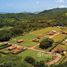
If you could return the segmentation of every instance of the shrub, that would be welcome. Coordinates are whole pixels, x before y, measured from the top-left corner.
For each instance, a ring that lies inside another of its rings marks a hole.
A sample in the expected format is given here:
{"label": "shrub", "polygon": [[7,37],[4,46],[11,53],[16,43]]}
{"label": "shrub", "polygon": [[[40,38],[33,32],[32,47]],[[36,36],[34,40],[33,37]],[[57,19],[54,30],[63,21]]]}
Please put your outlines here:
{"label": "shrub", "polygon": [[35,59],[31,57],[27,56],[25,59],[26,62],[31,64],[34,65],[35,63]]}
{"label": "shrub", "polygon": [[47,48],[51,47],[54,41],[52,39],[48,38],[44,38],[40,43],[39,47],[43,49],[47,49]]}
{"label": "shrub", "polygon": [[13,33],[9,30],[0,30],[0,41],[7,41],[11,38],[12,34]]}
{"label": "shrub", "polygon": [[47,67],[44,62],[45,61],[41,61],[39,62],[35,62],[37,63],[33,66],[36,67]]}

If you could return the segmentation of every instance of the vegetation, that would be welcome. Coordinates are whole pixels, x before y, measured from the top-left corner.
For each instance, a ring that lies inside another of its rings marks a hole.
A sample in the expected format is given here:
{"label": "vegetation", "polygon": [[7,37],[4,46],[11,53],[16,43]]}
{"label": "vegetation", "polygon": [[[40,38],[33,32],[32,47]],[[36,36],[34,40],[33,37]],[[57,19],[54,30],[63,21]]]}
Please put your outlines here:
{"label": "vegetation", "polygon": [[35,67],[46,67],[48,66],[44,64],[44,61],[39,61],[41,62],[36,62],[34,66]]}
{"label": "vegetation", "polygon": [[31,64],[34,65],[35,63],[35,59],[31,57],[26,57],[25,60],[26,62]]}
{"label": "vegetation", "polygon": [[[52,26],[67,26],[67,22],[66,24],[67,21],[66,16],[67,18],[66,12],[67,14],[67,9],[65,8],[55,8],[57,9],[53,9],[41,12],[37,14],[29,13],[17,13],[13,14],[15,13],[9,14],[10,13],[6,14],[0,14],[0,28],[4,28],[2,27],[7,26],[8,28],[8,26],[12,27],[12,30],[10,30],[13,35],[13,37],[17,35],[20,35],[22,33],[32,31],[38,29],[47,27]],[[4,32],[4,36],[5,36],[5,32],[1,31],[3,34]],[[10,38],[9,36],[7,40]]]}
{"label": "vegetation", "polygon": [[8,28],[7,30],[3,29],[4,30],[0,30],[0,41],[4,42],[2,41],[7,41],[12,37],[12,33]]}
{"label": "vegetation", "polygon": [[46,49],[52,46],[53,42],[54,42],[53,39],[48,38],[44,38],[40,43],[39,47],[43,49]]}
{"label": "vegetation", "polygon": [[30,57],[26,57],[25,60],[26,62],[31,64],[35,67],[45,67],[46,65],[45,66],[44,61],[36,62],[36,60],[34,58]]}
{"label": "vegetation", "polygon": [[[53,55],[51,53],[50,55],[48,51],[48,50],[52,51],[54,48],[59,47],[64,50],[66,51],[67,49],[67,45],[66,45],[67,43],[65,42],[67,34],[66,36],[66,34],[62,34],[62,31],[67,32],[67,8],[54,8],[56,9],[46,10],[41,12],[37,14],[33,13],[14,13],[0,14],[0,43],[4,43],[2,42],[6,41],[12,45],[18,46],[28,49],[24,51],[14,55],[13,53],[12,55],[10,50],[8,50],[9,45],[6,45],[0,44],[0,67],[47,67],[49,66],[45,65],[47,62],[52,60],[53,59]],[[65,56],[62,56],[66,58],[62,60],[58,62],[54,65],[54,64],[49,67],[66,67],[67,65],[67,59],[66,55],[67,57],[67,52]],[[55,30],[57,34],[58,32],[59,34],[55,36],[53,35],[51,35],[47,34],[53,30]],[[42,38],[40,38],[38,43],[32,41],[33,39],[37,39],[38,36],[42,36]],[[20,39],[24,41],[21,43],[17,43],[18,39],[19,41]],[[47,51],[48,53],[44,53]],[[45,50],[42,50],[43,48]],[[39,44],[40,41],[40,46]],[[40,49],[41,47],[42,49]],[[62,63],[60,62],[62,61]],[[51,37],[53,38],[50,38]]]}

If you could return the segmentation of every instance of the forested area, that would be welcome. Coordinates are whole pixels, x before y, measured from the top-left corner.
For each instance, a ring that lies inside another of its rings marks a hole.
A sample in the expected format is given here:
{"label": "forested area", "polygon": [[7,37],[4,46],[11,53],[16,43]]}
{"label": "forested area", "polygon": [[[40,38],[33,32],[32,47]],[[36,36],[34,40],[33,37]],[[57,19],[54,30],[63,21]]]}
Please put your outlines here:
{"label": "forested area", "polygon": [[[36,14],[34,13],[14,13],[0,14],[0,31],[1,32],[0,35],[0,41],[5,41],[10,39],[11,37],[15,37],[16,36],[25,33],[23,32],[27,32],[35,30],[42,28],[48,27],[51,26],[67,26],[67,9],[65,8],[55,8],[57,9],[46,10],[42,12]],[[8,27],[8,28],[11,27],[13,28],[7,29],[4,31],[4,29],[5,29],[4,27]],[[6,32],[7,34],[9,30],[9,34],[6,35]],[[1,29],[3,28],[4,28],[2,31]],[[6,37],[6,40],[5,39]]]}
{"label": "forested area", "polygon": [[[56,8],[54,9],[46,10],[36,14],[34,13],[2,13],[4,14],[0,13],[0,42],[8,41],[10,39],[19,35],[22,35],[29,32],[39,29],[48,27],[61,26],[65,26],[63,27],[67,26],[67,8]],[[1,54],[2,52],[3,54],[3,52],[0,51],[1,52],[0,54],[0,63],[0,67],[49,67],[49,66],[45,65],[43,61],[37,61],[35,58],[28,56],[24,59],[24,63],[22,60],[23,59],[22,55],[18,55],[17,53],[17,55],[13,55],[9,53],[7,53],[8,54],[10,55],[6,55]],[[45,48],[51,47],[54,41],[50,39],[46,38],[48,39],[44,39],[40,44],[41,44],[40,47],[44,49]],[[66,63],[56,65],[54,64],[50,66],[50,67],[67,67],[67,62],[64,62]],[[2,47],[1,45],[1,48],[4,48],[4,46]],[[43,45],[45,44],[48,46]],[[5,50],[6,49],[2,50],[5,51]],[[28,38],[30,38],[29,36]],[[7,51],[5,53],[6,54],[6,53]]]}

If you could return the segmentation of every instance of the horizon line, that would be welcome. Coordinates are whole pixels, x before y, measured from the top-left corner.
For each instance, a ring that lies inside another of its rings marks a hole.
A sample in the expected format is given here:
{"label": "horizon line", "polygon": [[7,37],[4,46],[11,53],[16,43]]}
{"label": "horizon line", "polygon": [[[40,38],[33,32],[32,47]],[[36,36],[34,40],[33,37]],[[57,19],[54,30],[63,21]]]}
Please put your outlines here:
{"label": "horizon line", "polygon": [[35,12],[31,11],[25,11],[13,12],[7,12],[9,11],[5,12],[7,11],[3,12],[0,12],[0,14],[4,14],[15,13],[37,13],[48,10],[57,9],[64,9],[64,8],[67,9],[67,7],[64,7],[60,8],[62,7],[57,7],[55,8],[51,8],[38,11],[33,11]]}

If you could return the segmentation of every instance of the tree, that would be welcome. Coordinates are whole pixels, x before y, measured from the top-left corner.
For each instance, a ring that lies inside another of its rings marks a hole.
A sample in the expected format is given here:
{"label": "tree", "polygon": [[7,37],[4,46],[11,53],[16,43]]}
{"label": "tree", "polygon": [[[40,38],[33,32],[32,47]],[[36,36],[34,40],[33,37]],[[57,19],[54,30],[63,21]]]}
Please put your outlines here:
{"label": "tree", "polygon": [[11,38],[12,34],[13,33],[9,30],[0,30],[0,41],[7,41]]}
{"label": "tree", "polygon": [[45,61],[41,61],[39,62],[35,62],[37,63],[33,66],[36,67],[47,67],[44,62]]}
{"label": "tree", "polygon": [[34,65],[35,63],[35,59],[29,56],[28,55],[25,59],[26,62],[31,64]]}
{"label": "tree", "polygon": [[48,38],[44,38],[40,43],[39,47],[43,49],[46,49],[52,46],[53,42],[54,42],[53,39]]}

